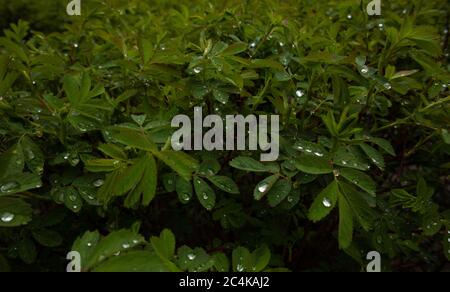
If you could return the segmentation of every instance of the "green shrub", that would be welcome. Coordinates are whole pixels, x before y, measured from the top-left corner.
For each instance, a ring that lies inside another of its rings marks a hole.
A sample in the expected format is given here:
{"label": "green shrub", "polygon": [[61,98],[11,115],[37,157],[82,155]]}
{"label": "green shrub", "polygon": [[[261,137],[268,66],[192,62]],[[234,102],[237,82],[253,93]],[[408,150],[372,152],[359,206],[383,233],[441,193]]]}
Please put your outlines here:
{"label": "green shrub", "polygon": [[[382,17],[369,17],[364,9],[368,1],[253,0],[241,1],[98,1],[82,1],[82,17],[68,17],[64,6],[40,1],[14,1],[1,7],[2,21],[11,25],[0,38],[0,270],[64,271],[67,252],[80,251],[83,271],[275,271],[318,271],[365,270],[367,252],[380,251],[384,271],[447,271],[450,254],[449,105],[448,6],[444,1],[383,1]],[[274,163],[259,162],[260,151],[171,151],[172,119],[177,113],[192,116],[194,106],[203,106],[203,112],[221,115],[276,114],[281,117],[280,158]]]}

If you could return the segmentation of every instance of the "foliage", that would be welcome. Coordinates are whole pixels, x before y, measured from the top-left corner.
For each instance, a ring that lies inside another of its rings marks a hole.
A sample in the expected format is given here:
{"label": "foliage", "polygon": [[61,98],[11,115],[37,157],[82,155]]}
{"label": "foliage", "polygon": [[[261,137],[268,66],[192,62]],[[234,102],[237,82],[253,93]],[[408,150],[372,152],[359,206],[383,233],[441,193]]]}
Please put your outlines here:
{"label": "foliage", "polygon": [[[56,12],[37,1],[12,1],[0,9],[1,16],[8,14],[12,22],[0,37],[0,270],[65,270],[67,252],[80,251],[83,271],[309,271],[364,270],[366,253],[375,249],[383,255],[383,270],[437,271],[449,269],[450,249],[449,173],[450,131],[448,30],[449,14],[446,1],[383,1],[383,15],[370,18],[364,10],[368,1],[250,0],[245,1],[99,0],[83,2],[82,17],[66,17],[64,5]],[[175,152],[170,148],[171,120],[177,114],[193,115],[194,106],[203,106],[203,112],[222,115],[241,114],[280,114],[281,123],[281,155],[275,163],[259,163],[259,151]]]}

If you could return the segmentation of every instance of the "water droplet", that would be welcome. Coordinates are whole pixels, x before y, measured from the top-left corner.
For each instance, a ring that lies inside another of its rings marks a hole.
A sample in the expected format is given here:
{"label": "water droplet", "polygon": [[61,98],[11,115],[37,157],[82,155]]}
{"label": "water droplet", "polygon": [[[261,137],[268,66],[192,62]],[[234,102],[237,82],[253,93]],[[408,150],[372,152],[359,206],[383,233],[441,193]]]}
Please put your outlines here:
{"label": "water droplet", "polygon": [[256,49],[257,45],[255,42],[251,42],[253,43],[250,43],[249,48],[252,50]]}
{"label": "water droplet", "polygon": [[322,153],[318,152],[314,152],[314,156],[315,155],[319,157],[323,157],[325,155]]}
{"label": "water droplet", "polygon": [[195,69],[193,70],[195,74],[198,74],[202,72],[202,68],[200,67],[195,67],[197,68],[193,68]]}
{"label": "water droplet", "polygon": [[73,205],[72,209],[73,208],[75,210],[79,209],[78,208],[78,205]]}
{"label": "water droplet", "polygon": [[296,96],[299,98],[303,97],[305,95],[304,91],[300,90],[297,90],[296,92]]}
{"label": "water droplet", "polygon": [[292,203],[294,200],[294,198],[292,197],[288,197],[287,201],[290,203]]}
{"label": "water droplet", "polygon": [[1,217],[1,221],[5,223],[9,223],[13,221],[15,217],[15,215],[7,212],[3,213]]}
{"label": "water droplet", "polygon": [[285,45],[283,42],[279,42],[280,47],[284,47]]}
{"label": "water droplet", "polygon": [[384,88],[388,90],[392,89],[392,85],[389,83],[385,83],[384,86]]}
{"label": "water droplet", "polygon": [[93,186],[98,188],[99,187],[103,186],[104,182],[104,180],[100,179],[97,180],[93,182]]}
{"label": "water droplet", "polygon": [[322,202],[323,206],[327,207],[325,208],[330,208],[332,206],[332,202],[327,198],[324,198]]}
{"label": "water droplet", "polygon": [[15,189],[19,187],[19,183],[12,181],[13,182],[8,182],[4,184],[0,187],[0,192],[3,193],[8,193],[15,190]]}
{"label": "water droplet", "polygon": [[118,252],[113,255],[115,256],[119,256],[121,252],[119,250]]}
{"label": "water droplet", "polygon": [[363,66],[360,71],[361,71],[362,75],[363,73],[364,75],[369,73],[369,68],[367,66]]}
{"label": "water droplet", "polygon": [[130,248],[130,244],[128,243],[123,243],[122,246],[123,249],[127,249]]}
{"label": "water droplet", "polygon": [[351,20],[353,18],[351,14],[348,14],[347,17],[347,19]]}
{"label": "water droplet", "polygon": [[297,146],[297,149],[302,151],[305,149],[301,146]]}
{"label": "water droplet", "polygon": [[258,191],[261,193],[265,193],[268,189],[269,185],[266,183],[264,183],[258,186]]}
{"label": "water droplet", "polygon": [[347,165],[349,163],[346,161],[342,161],[343,166],[344,165]]}
{"label": "water droplet", "polygon": [[190,197],[189,194],[184,194],[182,195],[182,199],[185,203],[186,202],[190,201]]}
{"label": "water droplet", "polygon": [[236,268],[237,271],[239,272],[243,272],[244,271],[244,267],[240,264],[238,264]]}
{"label": "water droplet", "polygon": [[72,166],[75,166],[79,164],[80,160],[78,157],[75,157],[69,161]]}
{"label": "water droplet", "polygon": [[65,153],[63,156],[64,160],[68,160],[70,156],[70,154],[69,153]]}
{"label": "water droplet", "polygon": [[190,261],[191,261],[195,260],[196,256],[195,254],[190,254],[187,256]]}
{"label": "water droplet", "polygon": [[310,149],[306,149],[305,152],[310,153],[314,152]]}
{"label": "water droplet", "polygon": [[135,245],[139,243],[140,242],[136,239],[135,238],[132,242],[134,243],[132,244],[136,244]]}
{"label": "water droplet", "polygon": [[90,242],[88,242],[87,245],[88,247],[92,247],[92,243]]}
{"label": "water droplet", "polygon": [[73,46],[74,48],[78,48],[79,46],[79,44],[78,43],[74,43]]}
{"label": "water droplet", "polygon": [[209,197],[205,192],[203,195],[203,199],[206,200],[210,199],[209,198]]}
{"label": "water droplet", "polygon": [[379,30],[383,30],[384,28],[384,24],[382,23],[380,23],[378,24]]}

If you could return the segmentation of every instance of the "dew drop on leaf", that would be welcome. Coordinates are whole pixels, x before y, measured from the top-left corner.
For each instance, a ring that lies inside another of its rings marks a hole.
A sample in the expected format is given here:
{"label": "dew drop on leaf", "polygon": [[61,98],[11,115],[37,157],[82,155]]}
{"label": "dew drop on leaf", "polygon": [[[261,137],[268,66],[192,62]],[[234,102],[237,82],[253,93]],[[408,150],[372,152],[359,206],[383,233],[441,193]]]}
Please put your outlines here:
{"label": "dew drop on leaf", "polygon": [[3,193],[8,193],[13,191],[19,187],[20,186],[19,183],[12,181],[14,182],[8,182],[4,184],[0,187],[0,192]]}
{"label": "dew drop on leaf", "polygon": [[330,208],[332,206],[332,202],[327,198],[324,198],[322,202],[323,206],[327,208]]}
{"label": "dew drop on leaf", "polygon": [[299,98],[303,97],[305,95],[304,91],[300,90],[297,90],[296,92],[296,96]]}
{"label": "dew drop on leaf", "polygon": [[266,192],[268,188],[268,184],[266,183],[261,184],[259,187],[258,185],[258,190],[260,193],[264,193]]}
{"label": "dew drop on leaf", "polygon": [[98,188],[99,187],[103,186],[104,182],[104,180],[100,179],[97,180],[93,182],[93,186]]}
{"label": "dew drop on leaf", "polygon": [[1,221],[5,223],[9,223],[13,221],[15,217],[15,215],[7,212],[3,213],[1,217]]}
{"label": "dew drop on leaf", "polygon": [[367,66],[363,66],[361,69],[361,73],[364,74],[364,75],[369,73],[369,68]]}

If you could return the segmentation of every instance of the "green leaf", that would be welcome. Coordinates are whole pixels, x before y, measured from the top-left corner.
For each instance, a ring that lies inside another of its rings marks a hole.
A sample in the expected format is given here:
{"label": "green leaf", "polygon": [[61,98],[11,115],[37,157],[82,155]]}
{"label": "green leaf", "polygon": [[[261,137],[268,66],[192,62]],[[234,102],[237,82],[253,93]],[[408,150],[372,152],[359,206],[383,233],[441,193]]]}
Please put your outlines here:
{"label": "green leaf", "polygon": [[25,160],[27,166],[30,171],[36,174],[41,175],[44,170],[45,157],[41,149],[29,138],[25,136],[21,140],[20,144],[21,144]]}
{"label": "green leaf", "polygon": [[38,229],[32,231],[33,236],[36,240],[38,242],[42,245],[48,247],[56,247],[61,245],[63,241],[63,239],[59,233],[55,231],[47,229]]}
{"label": "green leaf", "polygon": [[67,97],[72,105],[76,105],[80,103],[81,99],[81,96],[76,78],[70,75],[68,75],[64,77],[63,86],[66,93]]}
{"label": "green leaf", "polygon": [[221,54],[221,55],[225,56],[229,56],[238,54],[246,51],[248,47],[248,44],[246,43],[241,42],[239,43],[235,43],[227,47]]}
{"label": "green leaf", "polygon": [[339,184],[340,193],[344,196],[351,210],[354,217],[365,230],[368,231],[372,228],[375,216],[374,212],[370,206],[369,203],[362,194],[357,191],[351,186],[344,182],[340,181]]}
{"label": "green leaf", "polygon": [[7,177],[0,180],[0,197],[6,195],[10,195],[23,192],[25,191],[42,187],[41,177],[38,174],[24,173],[22,174],[17,174],[11,177]]}
{"label": "green leaf", "polygon": [[336,153],[334,158],[334,162],[335,164],[343,167],[356,169],[364,171],[366,171],[371,168],[370,167],[366,160],[361,154],[357,147],[350,147],[346,148],[340,148]]}
{"label": "green leaf", "polygon": [[25,225],[31,221],[32,214],[33,210],[29,204],[22,200],[17,198],[12,198],[0,197],[0,227],[15,227]]}
{"label": "green leaf", "polygon": [[341,194],[339,194],[339,234],[338,232],[339,245],[341,249],[347,249],[351,244],[353,237],[353,218],[352,211],[345,197]]}
{"label": "green leaf", "polygon": [[146,170],[148,160],[144,157],[141,158],[132,165],[127,168],[120,171],[120,176],[119,174],[115,183],[114,191],[112,195],[121,196],[125,194],[136,187],[141,180]]}
{"label": "green leaf", "polygon": [[387,153],[393,156],[396,156],[395,150],[394,149],[390,142],[387,140],[382,138],[378,138],[367,136],[366,139],[371,143],[375,144],[381,148]]}
{"label": "green leaf", "polygon": [[237,169],[246,171],[255,172],[268,172],[269,168],[264,164],[249,157],[240,156],[235,158],[230,162],[230,166]]}
{"label": "green leaf", "polygon": [[213,255],[214,267],[215,268],[217,272],[229,272],[230,266],[230,264],[228,259],[226,255],[222,253],[218,253]]}
{"label": "green leaf", "polygon": [[202,179],[198,177],[194,177],[194,188],[198,199],[202,206],[208,210],[212,210],[214,208],[216,201],[216,196],[214,190]]}
{"label": "green leaf", "polygon": [[315,222],[319,221],[326,217],[335,207],[338,199],[339,192],[339,188],[337,183],[338,182],[334,181],[328,185],[315,199],[309,211],[308,218]]}
{"label": "green leaf", "polygon": [[23,172],[25,160],[22,147],[20,144],[16,144],[5,152],[0,155],[0,178],[11,177],[19,174]]}
{"label": "green leaf", "polygon": [[132,128],[118,127],[113,127],[109,129],[112,138],[121,143],[130,147],[152,152],[152,153],[157,151],[157,146],[144,131],[140,130],[130,129]]}
{"label": "green leaf", "polygon": [[271,257],[271,253],[268,247],[264,245],[264,246],[261,247],[252,252],[252,256],[253,260],[253,264],[251,268],[251,272],[260,272],[262,271],[269,265]]}
{"label": "green leaf", "polygon": [[270,190],[267,195],[270,207],[275,207],[277,206],[284,200],[288,197],[292,189],[292,186],[290,181],[283,179],[279,179]]}
{"label": "green leaf", "polygon": [[77,190],[74,190],[76,189],[72,187],[68,187],[63,190],[64,194],[64,202],[65,206],[75,213],[76,213],[80,212],[83,204],[83,201]]}
{"label": "green leaf", "polygon": [[167,272],[169,271],[159,257],[155,254],[151,252],[147,251],[133,251],[112,258],[102,263],[93,269],[94,272]]}
{"label": "green leaf", "polygon": [[151,237],[150,241],[153,247],[156,252],[161,258],[168,259],[168,260],[172,259],[175,253],[176,244],[174,235],[170,230],[166,229],[161,232],[160,237]]}
{"label": "green leaf", "polygon": [[371,177],[360,171],[352,169],[344,168],[346,169],[341,169],[339,170],[339,174],[353,184],[357,186],[368,193],[374,196],[375,196],[376,192],[376,184],[372,179]]}
{"label": "green leaf", "polygon": [[148,206],[154,198],[156,194],[157,184],[157,177],[158,179],[157,171],[157,167],[156,162],[153,156],[149,155],[148,154],[146,161],[146,169],[143,176],[141,183],[143,184],[142,186],[143,192],[142,205],[144,206]]}
{"label": "green leaf", "polygon": [[151,57],[154,53],[153,47],[151,42],[149,40],[140,38],[142,39],[139,40],[139,50],[143,63],[146,64],[149,62]]}
{"label": "green leaf", "polygon": [[27,264],[31,264],[35,262],[37,257],[37,252],[35,243],[29,238],[24,238],[19,242],[17,247],[18,249],[18,253],[21,259]]}
{"label": "green leaf", "polygon": [[87,263],[86,268],[88,270],[109,258],[120,252],[127,251],[146,242],[141,235],[135,233],[128,230],[119,230],[121,231],[116,231],[110,234],[104,238],[96,245],[92,254]]}
{"label": "green leaf", "polygon": [[208,180],[210,181],[216,186],[223,191],[233,194],[239,194],[239,189],[237,185],[231,178],[224,176],[207,176]]}
{"label": "green leaf", "polygon": [[252,271],[252,267],[256,267],[257,266],[253,266],[253,259],[252,255],[249,251],[249,250],[243,247],[239,247],[235,249],[234,248],[232,255],[232,266],[233,272],[248,272]]}
{"label": "green leaf", "polygon": [[446,144],[450,144],[450,132],[449,134],[448,130],[444,129],[441,130],[443,131],[441,131],[443,139]]}
{"label": "green leaf", "polygon": [[106,155],[112,158],[119,160],[127,160],[127,154],[124,152],[122,148],[116,145],[112,144],[102,144],[97,148]]}
{"label": "green leaf", "polygon": [[199,165],[198,161],[193,158],[187,154],[183,152],[175,151],[161,151],[154,154],[157,158],[161,160],[173,170],[179,174],[179,175],[187,180],[191,180],[192,174],[198,169]]}
{"label": "green leaf", "polygon": [[86,231],[83,236],[79,237],[74,243],[71,250],[79,252],[81,257],[81,265],[83,269],[87,266],[88,262],[88,261],[91,257],[95,249],[95,248],[100,240],[100,234],[96,231],[92,232]]}
{"label": "green leaf", "polygon": [[205,272],[209,270],[214,264],[213,258],[212,258],[206,253],[204,249],[198,248],[192,249],[186,246],[183,246],[178,249],[178,259],[177,264],[183,271],[196,272]]}
{"label": "green leaf", "polygon": [[268,177],[262,181],[255,187],[254,192],[254,196],[255,200],[259,201],[260,200],[267,194],[268,194],[271,189],[275,184],[278,180],[280,176],[277,174],[278,175],[273,175]]}
{"label": "green leaf", "polygon": [[296,168],[305,173],[312,174],[325,174],[332,173],[333,169],[329,161],[326,159],[320,157],[307,155],[303,155],[299,157],[294,161]]}
{"label": "green leaf", "polygon": [[380,170],[384,170],[385,166],[384,158],[380,152],[374,148],[364,143],[360,145],[360,146],[365,153],[369,158]]}
{"label": "green leaf", "polygon": [[443,224],[440,216],[438,212],[430,212],[432,213],[426,215],[423,220],[422,225],[422,227],[424,235],[429,236],[433,236],[437,234],[442,228]]}
{"label": "green leaf", "polygon": [[120,160],[116,159],[93,159],[85,162],[85,168],[90,172],[96,172],[94,173],[101,172],[110,172],[118,169],[122,167],[122,164]]}
{"label": "green leaf", "polygon": [[27,63],[30,61],[26,52],[22,47],[8,39],[4,37],[1,37],[0,40],[0,45],[1,45],[8,49],[8,51],[16,56],[22,60],[23,62]]}
{"label": "green leaf", "polygon": [[193,188],[191,182],[187,181],[181,177],[176,178],[176,190],[179,199],[182,204],[186,204],[189,203],[193,196]]}

